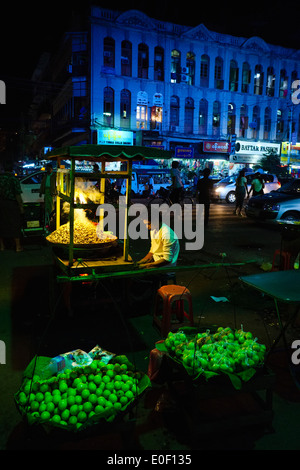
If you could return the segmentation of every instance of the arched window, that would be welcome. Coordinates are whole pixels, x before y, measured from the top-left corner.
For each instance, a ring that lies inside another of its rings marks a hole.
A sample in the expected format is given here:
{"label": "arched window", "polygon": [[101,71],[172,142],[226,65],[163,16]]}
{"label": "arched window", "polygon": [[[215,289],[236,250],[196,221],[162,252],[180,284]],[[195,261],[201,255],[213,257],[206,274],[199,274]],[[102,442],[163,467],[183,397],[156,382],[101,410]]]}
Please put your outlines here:
{"label": "arched window", "polygon": [[138,49],[138,78],[148,78],[149,57],[148,46],[145,44],[139,44]]}
{"label": "arched window", "polygon": [[219,136],[220,134],[221,113],[221,108],[220,103],[219,101],[215,101],[213,104],[213,122],[212,120],[213,134],[215,136]]}
{"label": "arched window", "polygon": [[229,91],[238,91],[239,70],[238,67],[237,63],[235,60],[231,60],[230,63],[229,85]]}
{"label": "arched window", "polygon": [[264,139],[268,139],[270,137],[271,127],[271,110],[268,106],[265,110],[264,119]]}
{"label": "arched window", "polygon": [[158,46],[154,48],[154,80],[163,81],[164,81],[164,50],[162,47]]}
{"label": "arched window", "polygon": [[178,97],[173,95],[170,100],[170,125],[171,131],[173,127],[175,127],[179,126],[179,118],[180,102]]}
{"label": "arched window", "polygon": [[104,40],[103,59],[103,63],[104,67],[115,68],[115,41],[113,38],[107,37]]}
{"label": "arched window", "polygon": [[272,97],[274,96],[275,86],[275,76],[273,67],[268,67],[267,72],[267,76],[266,91],[266,95]]}
{"label": "arched window", "polygon": [[207,135],[207,118],[208,108],[208,104],[207,100],[203,99],[200,100],[199,109],[199,134],[202,135]]}
{"label": "arched window", "polygon": [[251,130],[252,128],[252,138],[258,138],[260,129],[260,110],[259,106],[254,106],[253,111],[251,124],[250,122],[249,126]]}
{"label": "arched window", "polygon": [[231,135],[235,134],[236,116],[236,107],[234,103],[229,103],[228,106],[228,113],[227,128],[227,132],[230,136]]}
{"label": "arched window", "polygon": [[249,93],[249,91],[251,80],[251,72],[249,64],[246,62],[243,63],[242,74],[242,84],[241,91],[244,93]]}
{"label": "arched window", "polygon": [[222,89],[224,88],[223,71],[223,59],[219,57],[218,56],[215,60],[215,88],[218,89]]}
{"label": "arched window", "polygon": [[195,79],[195,54],[192,52],[188,52],[186,58],[186,63],[188,79],[188,84],[190,85],[194,85]]}
{"label": "arched window", "polygon": [[114,91],[113,89],[109,87],[105,87],[104,89],[103,102],[103,124],[108,127],[113,127],[114,125]]}
{"label": "arched window", "polygon": [[126,129],[130,129],[131,125],[130,126],[131,118],[131,94],[129,90],[125,89],[122,89],[120,93],[120,126]]}
{"label": "arched window", "polygon": [[174,49],[171,53],[171,83],[180,83],[181,73],[181,55],[180,51]]}
{"label": "arched window", "polygon": [[276,133],[276,139],[280,140],[283,138],[284,134],[284,122],[283,113],[282,109],[277,109],[277,114]]}
{"label": "arched window", "polygon": [[256,65],[255,69],[254,80],[254,94],[257,95],[262,95],[263,91],[263,87],[264,75],[263,70],[261,65]]}
{"label": "arched window", "polygon": [[209,74],[210,60],[208,55],[204,54],[201,56],[200,75],[200,86],[203,87],[208,87],[209,85]]}
{"label": "arched window", "polygon": [[246,133],[248,128],[248,108],[247,106],[243,104],[240,108],[240,117],[239,132],[239,136],[242,137],[246,137]]}
{"label": "arched window", "polygon": [[287,75],[286,70],[282,69],[280,72],[280,76],[279,91],[279,96],[282,98],[286,98],[288,93],[288,79]]}
{"label": "arched window", "polygon": [[194,109],[194,101],[192,98],[188,97],[185,100],[185,113],[184,128],[184,132],[187,134],[191,134],[193,133],[193,129]]}
{"label": "arched window", "polygon": [[121,75],[124,76],[131,76],[132,74],[132,46],[131,42],[124,40],[121,44]]}

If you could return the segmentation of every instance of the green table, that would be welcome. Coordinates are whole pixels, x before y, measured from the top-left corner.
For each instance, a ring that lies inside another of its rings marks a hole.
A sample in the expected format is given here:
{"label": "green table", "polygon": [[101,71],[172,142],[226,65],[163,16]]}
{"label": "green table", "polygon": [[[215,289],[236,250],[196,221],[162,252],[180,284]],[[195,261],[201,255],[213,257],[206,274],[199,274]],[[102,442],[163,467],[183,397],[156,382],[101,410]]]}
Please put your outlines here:
{"label": "green table", "polygon": [[[279,337],[275,341],[272,347],[272,350],[282,336],[286,346],[285,331],[295,318],[298,312],[300,305],[300,271],[296,270],[287,270],[285,271],[281,271],[245,276],[240,277],[240,280],[247,285],[256,289],[273,298],[279,323],[281,330]],[[284,327],[283,326],[278,307],[278,302],[293,304],[296,306],[296,310],[293,316],[286,323]]]}

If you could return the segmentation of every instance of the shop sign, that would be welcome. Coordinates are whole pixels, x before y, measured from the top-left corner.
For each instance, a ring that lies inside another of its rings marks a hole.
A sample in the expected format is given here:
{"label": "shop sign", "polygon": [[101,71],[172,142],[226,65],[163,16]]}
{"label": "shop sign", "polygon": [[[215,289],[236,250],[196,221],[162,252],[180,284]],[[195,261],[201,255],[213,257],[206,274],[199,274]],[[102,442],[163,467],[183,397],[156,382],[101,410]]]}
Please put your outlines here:
{"label": "shop sign", "polygon": [[[290,156],[289,154],[289,142],[284,142],[282,143],[281,152],[281,162],[282,164],[293,163],[300,163],[300,143],[296,142],[295,145],[291,145]],[[288,162],[288,157],[290,157],[289,160]]]}
{"label": "shop sign", "polygon": [[143,91],[139,91],[137,94],[137,104],[140,105],[148,105],[148,96],[147,92]]}
{"label": "shop sign", "polygon": [[180,158],[193,159],[194,157],[194,148],[190,147],[176,147],[175,150],[175,158]]}
{"label": "shop sign", "polygon": [[223,142],[219,141],[205,141],[203,144],[203,150],[204,152],[221,153],[228,153],[229,151],[229,143],[224,141]]}
{"label": "shop sign", "polygon": [[163,95],[160,93],[155,93],[153,96],[153,106],[160,107],[164,106],[163,105]]}
{"label": "shop sign", "polygon": [[280,155],[280,144],[273,143],[269,142],[262,142],[242,141],[236,141],[235,146],[235,153],[239,155],[239,154],[248,155],[254,155],[262,157],[269,154]]}
{"label": "shop sign", "polygon": [[259,164],[260,160],[261,160],[261,156],[256,155],[252,155],[242,154],[241,155],[237,154],[232,154],[234,155],[230,155],[229,160],[231,163],[248,164]]}
{"label": "shop sign", "polygon": [[100,145],[107,145],[105,144],[112,145],[133,145],[133,132],[129,131],[118,131],[110,129],[98,130],[97,133],[97,144]]}

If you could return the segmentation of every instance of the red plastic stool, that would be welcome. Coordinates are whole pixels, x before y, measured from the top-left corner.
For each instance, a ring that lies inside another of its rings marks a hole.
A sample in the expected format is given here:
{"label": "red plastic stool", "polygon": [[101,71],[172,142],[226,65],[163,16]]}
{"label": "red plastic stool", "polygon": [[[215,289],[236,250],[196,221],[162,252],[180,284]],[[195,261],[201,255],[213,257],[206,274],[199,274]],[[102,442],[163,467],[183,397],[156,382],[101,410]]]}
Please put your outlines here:
{"label": "red plastic stool", "polygon": [[[193,316],[192,297],[190,292],[185,286],[171,285],[165,285],[157,290],[157,292],[154,309],[153,323],[158,326],[163,337],[166,337],[171,328],[172,324],[172,315],[176,315],[177,320],[176,329],[184,323],[186,317],[192,327],[194,324]],[[187,301],[189,308],[188,313],[184,311],[184,301]],[[163,305],[162,313],[159,308],[159,307],[162,299]],[[175,309],[171,308],[175,306]]]}
{"label": "red plastic stool", "polygon": [[[275,250],[273,258],[272,269],[272,271],[277,271],[282,269],[283,270],[287,270],[291,269],[290,260],[290,253],[285,251],[284,251],[277,249],[279,250]],[[278,256],[279,258],[279,266],[276,266],[276,260]]]}

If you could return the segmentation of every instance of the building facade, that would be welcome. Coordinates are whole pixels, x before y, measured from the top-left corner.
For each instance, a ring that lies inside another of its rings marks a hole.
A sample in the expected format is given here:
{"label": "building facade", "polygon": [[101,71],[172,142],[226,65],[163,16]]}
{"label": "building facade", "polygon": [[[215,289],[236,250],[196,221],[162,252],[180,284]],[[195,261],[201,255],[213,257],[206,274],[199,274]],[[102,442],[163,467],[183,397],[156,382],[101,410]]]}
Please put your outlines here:
{"label": "building facade", "polygon": [[[157,146],[172,151],[175,158],[195,159],[201,162],[212,161],[211,166],[221,169],[225,164],[255,164],[263,152],[257,153],[256,148],[267,148],[273,153],[280,154],[281,142],[300,142],[299,106],[292,101],[295,83],[299,83],[300,71],[300,50],[290,49],[268,44],[259,37],[245,38],[210,31],[202,24],[192,27],[156,20],[137,10],[119,12],[92,6],[89,21],[89,31],[67,33],[60,49],[47,66],[47,80],[52,83],[51,108],[51,124],[48,130],[46,146],[79,145],[83,143],[96,143]],[[233,139],[237,142],[235,156],[231,152]]]}
{"label": "building facade", "polygon": [[[300,141],[299,108],[291,102],[292,85],[300,77],[300,51],[271,45],[258,37],[242,38],[210,31],[202,24],[196,27],[190,27],[154,20],[140,11],[132,10],[121,13],[93,6],[91,14],[91,125],[94,142],[98,141],[97,131],[104,129],[114,129],[120,131],[132,131],[139,142],[145,145],[158,145],[174,151],[174,156],[182,155],[203,158],[207,157],[206,146],[207,140],[217,147],[219,142],[230,142],[232,134],[241,141],[260,141],[278,143],[288,140],[291,129]],[[228,152],[219,148],[215,153],[215,158],[225,158]]]}

